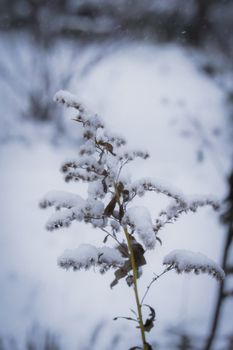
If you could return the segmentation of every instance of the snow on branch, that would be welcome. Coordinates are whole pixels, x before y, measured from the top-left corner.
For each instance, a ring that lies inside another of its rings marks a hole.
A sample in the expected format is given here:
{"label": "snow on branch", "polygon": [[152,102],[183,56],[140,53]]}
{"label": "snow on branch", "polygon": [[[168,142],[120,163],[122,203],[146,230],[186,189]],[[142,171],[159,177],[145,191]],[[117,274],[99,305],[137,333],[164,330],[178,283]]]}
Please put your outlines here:
{"label": "snow on branch", "polygon": [[122,223],[128,225],[132,228],[133,232],[135,230],[139,237],[142,241],[144,245],[147,249],[153,249],[155,245],[156,240],[155,233],[153,227],[151,216],[147,208],[140,206],[135,206],[128,209],[123,219]]}
{"label": "snow on branch", "polygon": [[101,144],[106,143],[106,142],[117,148],[119,148],[124,145],[126,144],[126,140],[121,136],[117,134],[113,133],[106,128],[106,126],[104,126],[104,127],[98,130],[98,133],[96,137],[97,142]]}
{"label": "snow on branch", "polygon": [[54,101],[57,102],[64,104],[68,107],[71,107],[79,109],[82,108],[81,105],[78,100],[76,96],[67,91],[63,90],[59,90],[54,96]]}
{"label": "snow on branch", "polygon": [[214,199],[208,198],[197,198],[193,199],[183,199],[183,201],[178,203],[176,202],[173,204],[169,205],[166,209],[161,211],[154,227],[156,231],[157,232],[168,223],[173,223],[184,213],[192,212],[194,213],[198,210],[196,209],[206,206],[211,206],[214,210],[218,210],[220,206],[219,202]]}
{"label": "snow on branch", "polygon": [[184,272],[188,273],[193,271],[195,274],[206,273],[214,277],[219,281],[223,280],[225,276],[224,272],[219,265],[209,258],[203,254],[198,252],[194,252],[186,250],[174,250],[164,257],[163,264],[173,267],[178,273]]}
{"label": "snow on branch", "polygon": [[117,154],[117,158],[121,161],[128,161],[126,162],[132,161],[136,158],[141,158],[146,160],[149,156],[149,153],[147,151],[137,150],[129,150],[125,148],[123,149],[121,149]]}
{"label": "snow on branch", "polygon": [[103,165],[99,164],[97,160],[94,156],[90,155],[84,155],[77,159],[73,159],[65,162],[63,166],[62,165],[62,170],[63,172],[67,172],[69,168],[75,169],[79,168],[87,170],[89,172],[93,171],[100,174],[104,171],[104,169]]}
{"label": "snow on branch", "polygon": [[[89,199],[85,200],[80,197],[82,200],[78,201],[73,207],[66,205],[68,209],[60,210],[56,211],[49,219],[46,224],[46,228],[51,231],[57,229],[70,226],[71,222],[75,220],[79,221],[83,221],[87,223],[91,223],[95,227],[103,227],[107,224],[107,220],[104,216],[104,205],[100,200]],[[58,201],[59,205],[62,203]],[[46,203],[45,200],[42,204]],[[67,202],[70,204],[72,202]]]}
{"label": "snow on branch", "polygon": [[42,209],[46,208],[50,206],[55,206],[57,210],[58,209],[63,208],[68,208],[68,209],[81,204],[81,205],[85,203],[85,201],[81,196],[71,193],[63,191],[50,191],[40,200],[39,204]]}
{"label": "snow on branch", "polygon": [[112,143],[118,148],[125,145],[126,144],[126,140],[120,135],[113,133],[109,131],[105,131],[104,130],[103,135],[105,138],[105,140],[110,142],[111,143]]}
{"label": "snow on branch", "polygon": [[183,203],[184,201],[182,194],[168,186],[165,186],[156,181],[152,179],[146,178],[135,181],[135,182],[132,183],[129,189],[129,190],[133,192],[137,195],[139,196],[143,196],[147,191],[152,191],[154,192],[163,194],[169,197],[173,198],[179,203]]}
{"label": "snow on branch", "polygon": [[46,224],[46,229],[50,231],[61,228],[65,227],[69,227],[72,221],[76,220],[81,221],[85,218],[84,217],[82,210],[82,206],[77,206],[66,210],[58,211],[51,215],[49,219]]}
{"label": "snow on branch", "polygon": [[96,131],[97,129],[105,127],[104,126],[104,124],[101,118],[96,114],[91,111],[82,104],[79,101],[76,96],[67,91],[63,90],[61,90],[56,93],[54,97],[54,101],[57,102],[64,104],[68,107],[72,107],[78,110],[78,115],[77,115],[75,120],[82,123],[86,130],[85,130],[87,133],[88,129],[91,134],[92,134],[94,130]]}
{"label": "snow on branch", "polygon": [[114,248],[107,247],[105,246],[98,248],[92,245],[88,244],[81,244],[77,249],[71,250],[66,250],[58,259],[58,265],[66,269],[73,268],[73,270],[88,269],[93,266],[100,267],[100,272],[104,272],[108,270],[108,269],[112,267],[114,268],[123,266],[125,260],[121,255],[119,251]]}
{"label": "snow on branch", "polygon": [[103,164],[98,163],[97,159],[94,156],[90,155],[82,155],[79,159],[75,159],[64,162],[61,169],[62,171],[65,175],[65,181],[68,181],[67,182],[71,180],[78,181],[80,180],[88,182],[95,181],[104,177],[106,174]]}
{"label": "snow on branch", "polygon": [[77,181],[90,182],[95,181],[99,178],[98,174],[95,173],[87,170],[85,169],[75,169],[77,170],[70,171],[66,173],[64,178],[66,182],[72,181],[70,180]]}
{"label": "snow on branch", "polygon": [[[104,198],[106,194],[104,189],[103,180],[98,179],[97,181],[90,182],[88,186],[88,196],[91,198],[97,199],[98,198]],[[107,187],[107,184],[104,185]]]}

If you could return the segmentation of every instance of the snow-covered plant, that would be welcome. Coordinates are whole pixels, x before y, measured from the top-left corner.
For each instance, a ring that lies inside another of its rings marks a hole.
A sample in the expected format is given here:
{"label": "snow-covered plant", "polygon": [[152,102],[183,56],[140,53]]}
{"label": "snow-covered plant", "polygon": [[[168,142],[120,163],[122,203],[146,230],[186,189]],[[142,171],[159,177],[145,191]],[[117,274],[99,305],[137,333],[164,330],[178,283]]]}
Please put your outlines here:
{"label": "snow-covered plant", "polygon": [[[82,221],[99,229],[105,234],[102,246],[96,247],[90,244],[82,244],[77,248],[65,251],[58,259],[59,266],[66,269],[72,268],[73,270],[88,269],[92,267],[98,268],[101,274],[113,268],[115,277],[111,284],[111,288],[118,284],[120,280],[124,279],[128,285],[133,287],[136,304],[136,311],[133,310],[133,316],[125,318],[137,322],[137,326],[140,330],[142,346],[131,348],[147,350],[152,348],[146,339],[146,332],[150,332],[154,325],[155,312],[152,307],[143,303],[151,285],[161,276],[169,271],[173,270],[179,273],[183,272],[206,273],[220,280],[224,278],[224,272],[216,263],[202,254],[177,249],[166,256],[163,261],[165,268],[161,274],[154,276],[141,299],[138,292],[138,280],[142,273],[142,267],[146,265],[146,252],[156,248],[156,241],[161,242],[157,233],[168,224],[176,221],[183,213],[196,212],[198,208],[209,204],[217,211],[219,204],[212,199],[202,198],[188,199],[181,194],[148,178],[133,181],[122,175],[122,169],[136,158],[148,159],[148,153],[140,150],[129,150],[126,146],[126,142],[123,138],[108,131],[103,120],[80,103],[75,96],[65,91],[60,91],[55,94],[54,100],[73,108],[78,112],[74,120],[82,127],[82,141],[78,151],[77,158],[68,160],[61,166],[66,181],[82,181],[88,183],[88,190],[87,197],[83,198],[77,194],[53,191],[47,193],[40,203],[41,208],[54,206],[56,210],[45,225],[49,231],[69,226],[74,221]],[[135,198],[144,196],[148,192],[153,192],[167,196],[171,202],[159,215],[154,221],[148,209],[144,206],[134,205]],[[149,313],[148,319],[144,320],[142,308],[147,306]],[[111,239],[113,243],[110,247],[105,245]]]}

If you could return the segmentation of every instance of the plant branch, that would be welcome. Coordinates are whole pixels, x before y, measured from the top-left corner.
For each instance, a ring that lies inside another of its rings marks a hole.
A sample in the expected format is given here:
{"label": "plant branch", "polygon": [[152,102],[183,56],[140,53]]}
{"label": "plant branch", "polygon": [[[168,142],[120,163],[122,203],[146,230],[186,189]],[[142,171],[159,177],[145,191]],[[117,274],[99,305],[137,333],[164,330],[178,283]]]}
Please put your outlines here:
{"label": "plant branch", "polygon": [[142,298],[141,303],[142,305],[151,287],[155,281],[156,281],[162,276],[169,271],[173,269],[173,268],[174,267],[170,266],[168,267],[160,274],[159,275],[155,274],[155,276],[152,280],[147,287],[145,292]]}
{"label": "plant branch", "polygon": [[100,228],[100,229],[113,239],[123,248],[125,249],[125,248],[121,242],[113,235],[105,229],[104,228]]}
{"label": "plant branch", "polygon": [[120,167],[116,178],[116,182],[118,182],[119,178],[121,172],[123,167],[128,163],[128,158],[124,163],[123,161]]}

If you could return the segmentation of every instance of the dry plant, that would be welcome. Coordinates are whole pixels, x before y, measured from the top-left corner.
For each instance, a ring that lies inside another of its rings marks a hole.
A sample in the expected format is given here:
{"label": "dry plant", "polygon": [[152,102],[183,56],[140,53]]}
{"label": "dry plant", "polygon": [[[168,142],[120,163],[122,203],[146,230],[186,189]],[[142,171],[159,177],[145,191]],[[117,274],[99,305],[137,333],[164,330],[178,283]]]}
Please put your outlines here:
{"label": "dry plant", "polygon": [[[71,159],[62,165],[62,170],[66,181],[82,181],[88,183],[88,192],[86,200],[77,194],[58,191],[50,191],[40,202],[41,209],[53,206],[57,209],[47,222],[46,227],[50,231],[68,226],[74,221],[82,221],[99,229],[105,234],[102,247],[96,247],[90,244],[82,244],[78,248],[65,251],[58,259],[59,266],[66,269],[74,268],[72,270],[88,269],[92,267],[99,268],[100,273],[104,273],[112,268],[115,276],[110,286],[112,288],[118,284],[120,280],[124,279],[128,285],[133,287],[136,306],[136,310],[132,310],[132,316],[122,317],[135,323],[140,332],[142,345],[133,347],[130,350],[137,349],[149,350],[153,348],[146,339],[146,333],[151,331],[154,326],[155,314],[153,307],[145,303],[146,296],[153,283],[166,273],[173,270],[179,273],[192,271],[196,274],[206,273],[221,281],[224,277],[224,272],[216,263],[202,254],[183,250],[175,250],[165,256],[163,262],[165,268],[160,275],[154,275],[143,296],[139,297],[138,286],[138,280],[142,274],[142,267],[147,265],[146,256],[147,250],[155,249],[157,241],[161,242],[157,233],[169,223],[174,223],[183,213],[196,212],[198,208],[208,205],[217,210],[219,205],[215,200],[207,198],[198,198],[190,199],[175,191],[151,179],[145,178],[134,181],[123,175],[122,169],[137,158],[147,159],[149,154],[141,150],[129,150],[126,146],[126,140],[109,132],[102,119],[79,102],[75,96],[66,91],[58,91],[53,99],[58,102],[75,109],[77,114],[74,120],[79,123],[83,131],[81,144],[76,159]],[[166,195],[170,200],[170,205],[161,211],[157,219],[153,221],[149,210],[145,206],[134,205],[134,198],[143,196],[148,192]],[[146,320],[142,313],[147,307],[148,315]],[[106,243],[111,239],[115,245],[106,246]]]}

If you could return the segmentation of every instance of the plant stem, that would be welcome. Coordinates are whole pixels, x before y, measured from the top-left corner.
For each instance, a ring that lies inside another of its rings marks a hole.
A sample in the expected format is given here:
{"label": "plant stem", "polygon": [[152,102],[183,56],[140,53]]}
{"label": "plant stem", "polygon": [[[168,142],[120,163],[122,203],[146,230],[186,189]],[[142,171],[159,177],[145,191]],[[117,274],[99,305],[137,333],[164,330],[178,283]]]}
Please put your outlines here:
{"label": "plant stem", "polygon": [[[143,347],[143,350],[148,350],[148,346],[146,340],[145,332],[142,314],[142,306],[140,302],[137,285],[137,268],[134,255],[133,249],[131,243],[130,236],[126,227],[122,226],[124,231],[125,236],[127,241],[127,245],[130,253],[130,259],[132,267],[133,273],[133,285],[136,303],[138,314],[138,321],[141,334],[142,343]],[[121,205],[119,192],[115,183],[115,193],[119,207],[119,209]]]}
{"label": "plant stem", "polygon": [[128,248],[130,252],[130,259],[132,267],[133,273],[133,283],[135,298],[137,307],[138,315],[138,319],[141,335],[143,346],[143,350],[147,350],[147,344],[145,334],[144,323],[143,325],[142,309],[141,311],[142,306],[139,299],[137,284],[137,267],[135,262],[134,253],[131,245],[129,233],[128,234],[127,228],[124,227],[124,231],[127,242]]}

